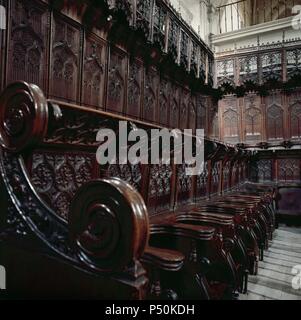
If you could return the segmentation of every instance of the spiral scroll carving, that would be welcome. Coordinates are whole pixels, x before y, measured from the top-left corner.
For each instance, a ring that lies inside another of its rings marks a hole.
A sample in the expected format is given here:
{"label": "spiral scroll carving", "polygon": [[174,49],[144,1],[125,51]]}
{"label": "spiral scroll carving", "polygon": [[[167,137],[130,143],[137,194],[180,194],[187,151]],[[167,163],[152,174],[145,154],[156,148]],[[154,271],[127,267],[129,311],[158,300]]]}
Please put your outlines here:
{"label": "spiral scroll carving", "polygon": [[22,151],[28,147],[38,143],[43,139],[46,134],[48,123],[48,108],[47,101],[42,92],[36,85],[30,84],[23,82],[17,82],[8,86],[0,97],[0,145],[11,152],[18,152]]}
{"label": "spiral scroll carving", "polygon": [[147,209],[142,198],[138,192],[127,183],[119,179],[116,178],[89,182],[79,189],[71,205],[69,216],[69,231],[72,244],[82,261],[91,266],[98,267],[101,271],[116,272],[123,271],[134,261],[139,259],[143,254],[149,238],[149,225]]}

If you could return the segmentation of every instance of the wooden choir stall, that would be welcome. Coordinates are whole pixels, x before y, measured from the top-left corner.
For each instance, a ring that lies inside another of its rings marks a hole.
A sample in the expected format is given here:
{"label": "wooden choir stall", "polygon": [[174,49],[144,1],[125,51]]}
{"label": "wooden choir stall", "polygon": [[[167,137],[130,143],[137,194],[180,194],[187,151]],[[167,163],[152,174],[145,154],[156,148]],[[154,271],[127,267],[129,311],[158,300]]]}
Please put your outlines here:
{"label": "wooden choir stall", "polygon": [[[267,140],[265,144],[245,134],[237,137],[231,133],[234,123],[222,122],[231,113],[233,104],[227,104],[227,99],[249,99],[230,96],[219,97],[214,85],[217,75],[214,54],[166,0],[82,1],[0,0],[0,4],[7,9],[7,29],[0,33],[1,50],[0,103],[0,263],[7,270],[7,292],[11,297],[144,300],[235,300],[248,292],[249,276],[257,275],[259,266],[271,244],[278,224],[278,209],[286,206],[284,199],[287,188],[298,188],[289,178],[281,184],[281,166],[285,166],[287,157],[295,160],[300,171],[299,152],[292,147],[300,143],[285,136],[283,141]],[[167,165],[160,157],[160,164],[129,163],[100,165],[95,157],[100,144],[96,138],[100,129],[108,129],[119,135],[120,121],[127,124],[127,131],[143,129],[148,133],[153,129],[191,129],[195,143],[197,129],[205,129],[205,164],[203,173],[196,176],[187,176],[187,166],[175,164],[175,147],[170,151],[171,163]],[[219,77],[217,83],[222,86],[230,78],[226,75],[224,81]]]}

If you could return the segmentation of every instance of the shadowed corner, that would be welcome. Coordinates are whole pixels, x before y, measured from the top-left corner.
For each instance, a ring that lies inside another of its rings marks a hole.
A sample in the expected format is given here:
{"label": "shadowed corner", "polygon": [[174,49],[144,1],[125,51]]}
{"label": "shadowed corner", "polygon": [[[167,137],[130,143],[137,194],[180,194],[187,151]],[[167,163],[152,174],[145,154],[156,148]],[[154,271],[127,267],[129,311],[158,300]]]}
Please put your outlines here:
{"label": "shadowed corner", "polygon": [[2,266],[0,266],[0,290],[6,290],[6,271],[4,267]]}
{"label": "shadowed corner", "polygon": [[5,30],[6,28],[6,10],[4,6],[0,5],[0,30]]}

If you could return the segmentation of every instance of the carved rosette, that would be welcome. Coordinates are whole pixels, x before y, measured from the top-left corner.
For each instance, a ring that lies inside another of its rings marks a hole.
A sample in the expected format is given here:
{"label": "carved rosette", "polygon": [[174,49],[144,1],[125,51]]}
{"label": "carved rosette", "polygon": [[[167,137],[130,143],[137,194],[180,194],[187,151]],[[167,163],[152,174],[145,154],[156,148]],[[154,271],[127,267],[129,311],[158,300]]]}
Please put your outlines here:
{"label": "carved rosette", "polygon": [[0,97],[0,145],[9,151],[18,153],[29,147],[39,143],[46,135],[48,124],[48,108],[47,101],[42,92],[36,85],[28,84],[24,82],[16,82],[7,87]]}
{"label": "carved rosette", "polygon": [[134,262],[140,259],[143,254],[149,239],[149,226],[147,209],[142,198],[138,192],[127,183],[119,179],[115,178],[89,182],[79,189],[71,205],[71,209],[69,215],[69,229],[71,242],[82,261],[88,265],[93,266],[102,271],[109,272],[121,272],[130,266]]}

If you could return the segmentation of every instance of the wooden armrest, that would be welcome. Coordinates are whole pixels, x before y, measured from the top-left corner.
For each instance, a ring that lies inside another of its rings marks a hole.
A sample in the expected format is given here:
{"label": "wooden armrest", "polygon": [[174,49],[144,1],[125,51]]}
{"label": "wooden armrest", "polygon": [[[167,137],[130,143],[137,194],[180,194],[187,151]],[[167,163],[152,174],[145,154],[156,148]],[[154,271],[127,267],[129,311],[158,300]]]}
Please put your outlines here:
{"label": "wooden armrest", "polygon": [[180,223],[199,222],[210,223],[215,225],[219,227],[223,227],[230,226],[234,223],[234,220],[232,216],[209,212],[197,212],[191,211],[193,212],[186,212],[178,213],[176,216],[176,220],[179,224]]}
{"label": "wooden armrest", "polygon": [[142,262],[153,266],[162,270],[175,272],[180,270],[184,264],[185,258],[183,254],[177,251],[175,251],[164,249],[152,247],[148,247],[145,251],[145,252],[142,258]]}
{"label": "wooden armrest", "polygon": [[177,223],[163,224],[165,223],[161,224],[153,225],[151,227],[151,233],[154,234],[168,234],[176,236],[190,238],[194,240],[201,240],[208,241],[213,239],[215,232],[215,228],[209,227],[199,226],[187,224]]}

